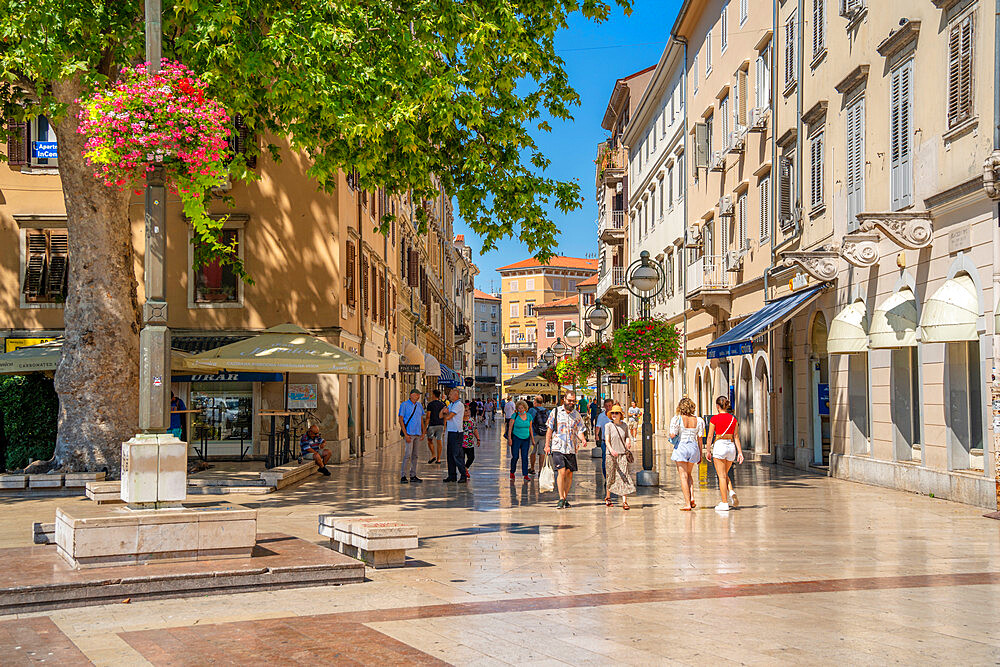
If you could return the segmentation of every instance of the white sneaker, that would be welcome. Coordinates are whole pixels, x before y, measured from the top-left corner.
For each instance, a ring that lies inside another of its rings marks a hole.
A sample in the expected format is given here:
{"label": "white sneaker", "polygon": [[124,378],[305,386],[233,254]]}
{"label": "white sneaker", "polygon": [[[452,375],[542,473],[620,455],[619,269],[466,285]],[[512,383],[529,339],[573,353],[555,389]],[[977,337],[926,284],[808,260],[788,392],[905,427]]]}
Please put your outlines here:
{"label": "white sneaker", "polygon": [[728,511],[730,510],[730,506],[729,504],[724,502],[720,502],[719,504],[715,506],[715,510],[720,511]]}
{"label": "white sneaker", "polygon": [[736,492],[730,489],[729,498],[729,503],[733,509],[739,507],[739,502]]}

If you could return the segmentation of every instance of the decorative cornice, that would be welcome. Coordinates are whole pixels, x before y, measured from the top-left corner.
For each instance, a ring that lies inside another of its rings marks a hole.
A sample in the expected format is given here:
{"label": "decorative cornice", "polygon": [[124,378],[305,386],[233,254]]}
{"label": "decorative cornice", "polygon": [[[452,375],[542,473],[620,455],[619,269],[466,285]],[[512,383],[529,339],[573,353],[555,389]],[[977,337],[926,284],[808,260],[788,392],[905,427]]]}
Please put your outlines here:
{"label": "decorative cornice", "polygon": [[840,256],[837,251],[787,251],[782,253],[782,266],[798,266],[814,278],[823,282],[829,282],[836,278],[838,271],[838,261]]}
{"label": "decorative cornice", "polygon": [[826,114],[828,106],[828,100],[820,100],[802,115],[802,120],[806,125],[811,125],[822,118]]}
{"label": "decorative cornice", "polygon": [[879,54],[886,58],[890,58],[913,41],[916,40],[919,33],[921,22],[920,20],[906,20],[902,25],[879,44],[876,48]]}
{"label": "decorative cornice", "polygon": [[878,261],[880,256],[878,246],[881,236],[876,233],[853,233],[845,236],[840,249],[840,255],[848,262],[856,267],[865,268],[875,265]]}
{"label": "decorative cornice", "polygon": [[856,215],[860,224],[859,231],[870,232],[877,230],[881,231],[901,248],[910,249],[919,249],[929,246],[933,237],[933,227],[929,212],[924,211],[911,212],[863,213]]}
{"label": "decorative cornice", "polygon": [[797,134],[797,128],[793,126],[781,135],[777,140],[778,146],[784,146],[796,140]]}
{"label": "decorative cornice", "polygon": [[851,91],[867,79],[869,68],[868,64],[860,64],[838,83],[836,84],[835,88],[839,94],[843,95]]}

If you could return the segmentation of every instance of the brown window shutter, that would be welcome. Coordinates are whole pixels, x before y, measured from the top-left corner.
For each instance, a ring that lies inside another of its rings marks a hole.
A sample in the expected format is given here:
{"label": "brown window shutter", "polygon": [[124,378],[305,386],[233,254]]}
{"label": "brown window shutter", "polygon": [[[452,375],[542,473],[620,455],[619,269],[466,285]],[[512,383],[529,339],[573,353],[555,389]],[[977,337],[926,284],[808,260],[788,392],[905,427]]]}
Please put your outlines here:
{"label": "brown window shutter", "polygon": [[255,137],[250,129],[246,124],[243,115],[236,114],[234,121],[238,144],[239,153],[244,155],[247,167],[253,170],[257,165],[257,159],[256,155],[247,155],[247,151],[255,141]]}
{"label": "brown window shutter", "polygon": [[67,292],[68,264],[69,255],[68,242],[68,233],[53,231],[49,233],[49,251],[45,285],[45,296],[53,299],[64,299]]}
{"label": "brown window shutter", "polygon": [[30,152],[28,127],[28,123],[14,120],[15,119],[7,119],[7,155],[10,166],[22,166],[28,163]]}
{"label": "brown window shutter", "polygon": [[367,259],[363,255],[361,261],[360,276],[362,309],[367,315],[369,306],[368,293],[368,264]]}
{"label": "brown window shutter", "polygon": [[370,266],[371,279],[370,286],[370,293],[372,305],[371,308],[371,316],[374,321],[378,321],[379,317],[380,304],[380,300],[379,296],[376,292],[378,285],[377,268],[373,261]]}
{"label": "brown window shutter", "polygon": [[356,303],[356,263],[355,246],[353,242],[348,241],[346,247],[346,265],[347,287],[347,302],[350,307],[355,307]]}
{"label": "brown window shutter", "polygon": [[39,230],[26,231],[26,254],[25,271],[22,290],[26,300],[32,301],[36,300],[42,295],[45,276],[48,242],[46,231]]}
{"label": "brown window shutter", "polygon": [[[411,248],[408,252],[408,268],[407,272],[408,286],[413,287],[417,287],[421,285],[419,264],[419,254],[417,250]],[[421,299],[423,297],[422,286],[421,288]]]}
{"label": "brown window shutter", "polygon": [[378,300],[380,305],[379,320],[379,324],[386,325],[386,310],[385,299],[387,299],[385,279],[383,275],[379,275],[379,287]]}
{"label": "brown window shutter", "polygon": [[391,290],[391,297],[390,301],[391,315],[392,331],[395,333],[397,329],[397,293],[396,288],[394,285]]}

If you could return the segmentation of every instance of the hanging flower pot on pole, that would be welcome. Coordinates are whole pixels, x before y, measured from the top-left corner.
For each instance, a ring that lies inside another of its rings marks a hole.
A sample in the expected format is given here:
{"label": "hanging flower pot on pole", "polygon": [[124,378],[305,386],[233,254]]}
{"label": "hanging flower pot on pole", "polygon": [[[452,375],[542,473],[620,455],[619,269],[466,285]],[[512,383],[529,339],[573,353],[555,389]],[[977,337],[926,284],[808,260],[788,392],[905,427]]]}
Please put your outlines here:
{"label": "hanging flower pot on pole", "polygon": [[631,375],[639,373],[646,361],[661,368],[671,367],[676,361],[680,352],[681,337],[674,325],[654,318],[637,320],[615,330],[613,334],[614,352],[623,369]]}

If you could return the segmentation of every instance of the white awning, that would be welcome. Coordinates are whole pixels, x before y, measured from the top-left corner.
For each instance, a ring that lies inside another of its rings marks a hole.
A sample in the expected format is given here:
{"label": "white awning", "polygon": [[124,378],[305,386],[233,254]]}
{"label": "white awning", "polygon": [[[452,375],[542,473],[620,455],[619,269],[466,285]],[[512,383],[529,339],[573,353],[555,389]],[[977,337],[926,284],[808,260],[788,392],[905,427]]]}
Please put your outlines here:
{"label": "white awning", "polygon": [[427,376],[441,376],[441,369],[439,361],[432,355],[428,353],[425,353],[424,358],[424,371]]}
{"label": "white awning", "polygon": [[937,342],[954,342],[975,341],[979,339],[977,324],[979,305],[975,285],[970,277],[964,274],[946,281],[926,302],[920,322],[921,340],[926,343]]}
{"label": "white awning", "polygon": [[866,306],[862,301],[855,301],[843,309],[831,322],[828,335],[827,348],[829,354],[844,354],[866,352],[868,348],[868,320]]}
{"label": "white awning", "polygon": [[913,292],[907,287],[889,296],[874,310],[869,333],[869,345],[871,349],[885,349],[892,348],[913,347],[917,346],[917,304]]}
{"label": "white awning", "polygon": [[413,342],[407,342],[404,347],[403,354],[403,363],[420,366],[422,369],[424,366],[424,354]]}

